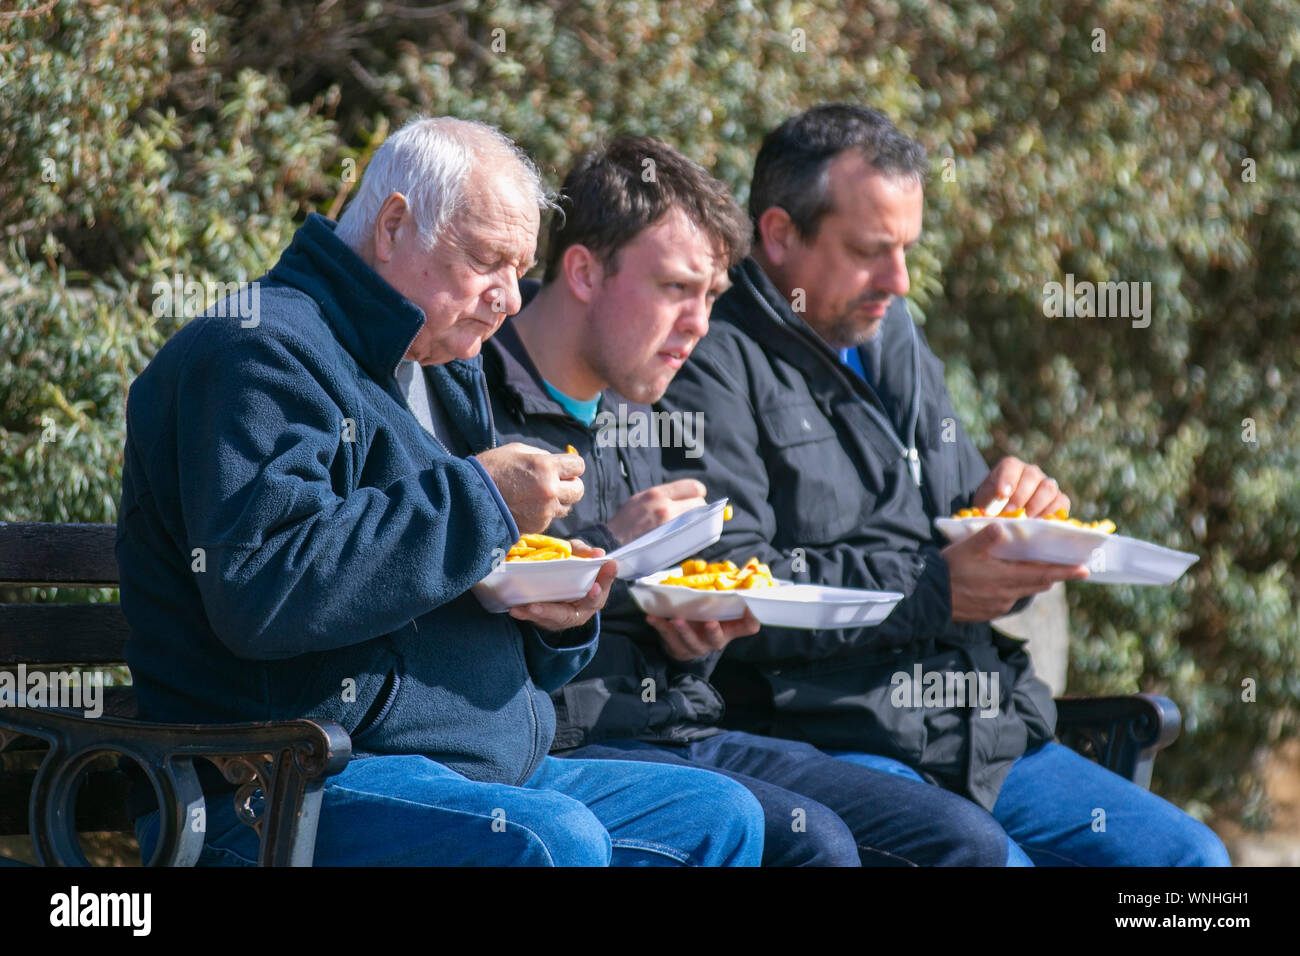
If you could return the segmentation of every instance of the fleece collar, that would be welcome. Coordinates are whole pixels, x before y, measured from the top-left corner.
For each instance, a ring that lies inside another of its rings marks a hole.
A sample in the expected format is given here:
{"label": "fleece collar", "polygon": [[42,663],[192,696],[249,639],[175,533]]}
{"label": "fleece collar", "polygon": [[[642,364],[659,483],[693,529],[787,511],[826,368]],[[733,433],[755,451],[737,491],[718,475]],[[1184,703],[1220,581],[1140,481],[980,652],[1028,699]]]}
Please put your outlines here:
{"label": "fleece collar", "polygon": [[[395,380],[395,370],[426,320],[425,312],[398,292],[335,235],[336,222],[313,212],[295,233],[289,246],[268,275],[271,280],[299,289],[316,301],[343,346],[371,378],[400,400],[400,393]],[[495,433],[487,401],[480,357],[425,368],[430,384],[444,409],[475,451],[495,444]]]}
{"label": "fleece collar", "polygon": [[268,275],[273,280],[299,289],[316,300],[341,343],[371,377],[387,387],[394,386],[395,369],[426,320],[425,312],[393,288],[333,233],[337,224],[320,214],[312,213],[294,235],[291,243]]}

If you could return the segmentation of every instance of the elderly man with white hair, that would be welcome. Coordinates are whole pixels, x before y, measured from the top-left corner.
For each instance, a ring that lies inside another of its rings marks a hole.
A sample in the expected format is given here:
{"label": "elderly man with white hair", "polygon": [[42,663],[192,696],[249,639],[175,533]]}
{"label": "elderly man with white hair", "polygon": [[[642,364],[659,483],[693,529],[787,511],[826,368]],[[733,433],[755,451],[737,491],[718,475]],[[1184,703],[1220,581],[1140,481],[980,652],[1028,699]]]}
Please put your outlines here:
{"label": "elderly man with white hair", "polygon": [[[188,324],[163,347],[131,388],[117,550],[123,608],[131,628],[127,651],[143,719],[203,723],[309,718],[339,722],[352,737],[354,759],[324,787],[315,852],[316,864],[756,865],[762,852],[762,811],[743,786],[700,769],[548,757],[556,720],[549,696],[591,660],[613,569],[608,564],[584,599],[488,613],[470,590],[523,532],[540,531],[582,496],[582,459],[517,444],[497,445],[478,354],[482,344],[521,303],[517,281],[532,265],[543,195],[535,167],[508,139],[491,127],[445,118],[413,120],[379,149],[339,225],[313,213],[257,288],[255,316],[219,309]],[[215,773],[201,774],[208,805],[203,864],[249,865],[257,860],[257,835],[236,817],[230,786]],[[157,840],[157,812],[137,802],[142,853]]]}

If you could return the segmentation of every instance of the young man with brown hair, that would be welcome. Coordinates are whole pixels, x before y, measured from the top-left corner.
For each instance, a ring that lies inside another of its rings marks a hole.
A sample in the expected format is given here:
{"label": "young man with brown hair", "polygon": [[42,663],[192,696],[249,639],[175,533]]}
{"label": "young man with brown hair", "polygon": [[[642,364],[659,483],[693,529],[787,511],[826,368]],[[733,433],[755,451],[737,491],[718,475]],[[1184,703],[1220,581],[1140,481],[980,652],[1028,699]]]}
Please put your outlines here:
{"label": "young man with brown hair", "polygon": [[[558,450],[573,444],[586,462],[584,496],[554,529],[609,550],[706,501],[706,487],[693,479],[665,483],[658,440],[663,435],[650,409],[707,332],[712,303],[726,289],[726,271],[747,252],[749,225],[723,185],[669,146],[648,137],[623,137],[580,159],[564,181],[560,202],[564,213],[551,223],[545,285],[523,289],[526,305],[484,349],[495,423],[502,437]],[[708,679],[719,649],[758,628],[752,617],[723,624],[646,618],[617,581],[602,616],[600,645],[593,661],[554,697],[557,714],[556,751],[569,758],[632,759],[709,768],[741,781],[758,798],[766,813],[765,865],[1003,865],[1010,847],[1002,831],[974,806],[928,785],[838,761],[807,744],[720,729],[723,701]],[[684,426],[678,434],[685,455],[697,454],[714,436]]]}

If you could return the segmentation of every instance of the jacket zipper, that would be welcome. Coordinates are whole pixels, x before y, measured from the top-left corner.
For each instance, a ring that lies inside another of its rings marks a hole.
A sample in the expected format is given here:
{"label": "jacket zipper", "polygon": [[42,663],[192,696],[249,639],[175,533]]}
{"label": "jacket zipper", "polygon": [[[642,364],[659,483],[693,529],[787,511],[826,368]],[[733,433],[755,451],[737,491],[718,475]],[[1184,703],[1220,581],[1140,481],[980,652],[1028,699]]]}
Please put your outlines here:
{"label": "jacket zipper", "polygon": [[480,367],[477,371],[477,377],[485,405],[489,430],[490,449],[496,448],[498,444],[492,407],[486,381],[486,374]]}
{"label": "jacket zipper", "polygon": [[[545,757],[546,752],[542,745],[540,719],[537,710],[534,693],[537,689],[533,683],[528,667],[523,643],[524,637],[520,634],[520,640],[513,642],[525,683],[529,690],[527,695],[532,735],[532,741],[528,762],[523,774],[516,782],[516,786],[521,786],[530,779],[541,759]],[[486,373],[480,367],[476,372],[488,419],[490,448],[498,448],[498,436],[495,426],[495,419],[486,382]]]}
{"label": "jacket zipper", "polygon": [[[531,691],[528,695],[528,704],[532,727],[532,742],[529,758],[529,768],[538,761],[538,754],[541,749],[540,732],[540,721],[535,704]],[[498,445],[494,419],[486,382],[486,375],[478,368],[477,376],[488,420],[490,447],[495,449]],[[514,648],[518,656],[518,662],[521,668],[526,684],[532,686],[531,675],[529,674],[521,638],[519,642],[514,642]],[[440,440],[436,434],[429,433],[443,451],[455,457],[448,447]],[[528,769],[527,775],[517,783],[521,785],[531,776],[532,770]],[[390,699],[396,695],[397,686],[396,682],[390,694]],[[417,337],[413,336],[410,343],[408,343],[407,350]],[[393,371],[395,385],[396,365]],[[422,365],[419,374],[423,374]],[[405,350],[401,353],[405,356]],[[357,736],[362,735],[359,731]]]}
{"label": "jacket zipper", "polygon": [[[907,446],[899,439],[892,423],[872,403],[861,401],[867,412],[878,424],[893,444],[900,457],[906,461],[913,481],[918,488],[921,484],[921,466],[915,440],[915,434],[919,418],[919,357],[914,327],[912,333],[912,348],[914,376],[909,440]],[[777,313],[756,288],[742,267],[740,274],[751,295],[777,324],[781,328],[801,341],[803,337]],[[833,357],[826,354],[825,349],[816,347],[817,343],[804,343],[813,347],[814,353],[829,367],[851,394],[856,394],[851,381],[839,362]]]}
{"label": "jacket zipper", "polygon": [[385,677],[384,685],[388,685],[390,677],[392,680],[391,685],[382,703],[369,719],[351,735],[355,738],[360,738],[373,729],[385,717],[395,701],[400,685],[400,679],[394,670]]}

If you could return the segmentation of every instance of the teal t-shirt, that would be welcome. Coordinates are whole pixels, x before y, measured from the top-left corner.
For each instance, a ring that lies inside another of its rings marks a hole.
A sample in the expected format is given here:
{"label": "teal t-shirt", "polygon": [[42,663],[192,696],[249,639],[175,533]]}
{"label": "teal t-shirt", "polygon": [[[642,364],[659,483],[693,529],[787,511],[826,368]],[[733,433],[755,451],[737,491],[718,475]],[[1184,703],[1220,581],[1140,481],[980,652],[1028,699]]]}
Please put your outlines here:
{"label": "teal t-shirt", "polygon": [[600,394],[593,399],[588,401],[577,400],[563,393],[547,382],[543,381],[546,390],[569,414],[586,425],[590,426],[596,417],[600,401]]}

